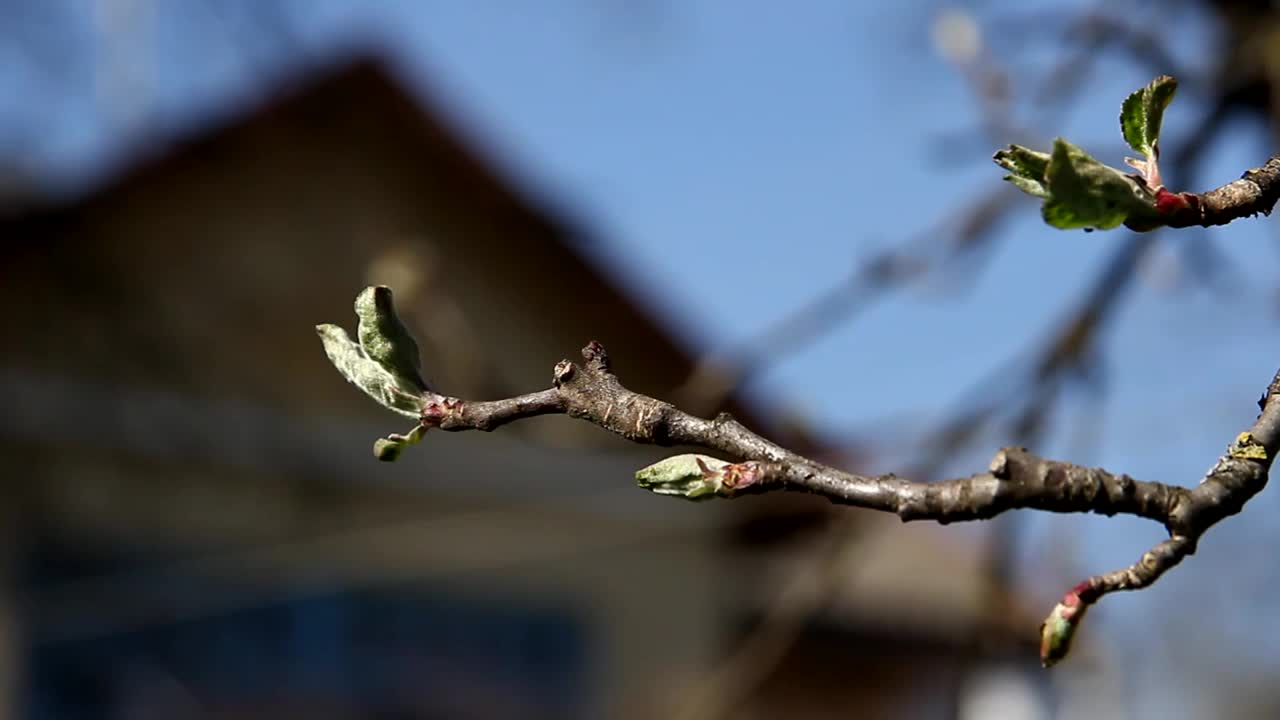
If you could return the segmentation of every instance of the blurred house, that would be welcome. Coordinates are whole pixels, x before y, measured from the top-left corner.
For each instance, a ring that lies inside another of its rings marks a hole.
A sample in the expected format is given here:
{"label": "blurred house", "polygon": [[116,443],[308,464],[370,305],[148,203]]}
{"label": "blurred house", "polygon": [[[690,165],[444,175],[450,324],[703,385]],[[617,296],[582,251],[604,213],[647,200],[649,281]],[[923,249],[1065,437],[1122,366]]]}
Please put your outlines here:
{"label": "blurred house", "polygon": [[[669,333],[592,260],[602,252],[547,202],[513,190],[438,112],[426,111],[376,63],[358,61],[284,93],[238,120],[151,155],[86,197],[23,214],[0,224],[4,349],[0,361],[0,455],[5,469],[0,566],[0,692],[15,694],[24,717],[594,718],[662,717],[766,610],[782,552],[758,552],[729,541],[742,517],[772,506],[770,497],[695,506],[645,494],[629,484],[631,472],[665,453],[628,444],[563,417],[540,418],[487,434],[433,434],[393,466],[373,461],[373,439],[409,428],[346,384],[326,362],[312,327],[319,321],[354,326],[350,300],[366,283],[389,283],[423,346],[427,374],[448,393],[488,398],[546,387],[554,364],[594,338],[609,348],[621,378],[634,389],[666,397],[689,375],[693,362]],[[983,613],[974,544],[943,546],[931,528],[866,522],[856,572],[753,696],[766,718],[801,703],[793,717],[825,717],[860,703],[863,718],[954,716],[958,678],[988,653],[971,636]]]}

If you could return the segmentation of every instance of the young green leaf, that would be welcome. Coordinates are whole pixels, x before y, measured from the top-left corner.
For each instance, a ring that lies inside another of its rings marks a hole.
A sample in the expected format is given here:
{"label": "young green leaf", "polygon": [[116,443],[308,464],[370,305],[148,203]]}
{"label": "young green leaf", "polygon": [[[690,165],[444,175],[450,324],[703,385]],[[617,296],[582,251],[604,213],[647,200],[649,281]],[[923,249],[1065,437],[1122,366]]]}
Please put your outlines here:
{"label": "young green leaf", "polygon": [[368,357],[357,343],[353,341],[341,327],[330,324],[320,324],[315,327],[328,357],[336,369],[347,379],[384,407],[400,414],[417,418],[420,411],[419,399],[398,389],[395,379],[386,369]]}
{"label": "young green leaf", "polygon": [[1045,176],[1048,193],[1042,208],[1042,215],[1048,224],[1063,229],[1087,228],[1110,229],[1123,223],[1132,216],[1142,217],[1154,213],[1154,202],[1148,191],[1134,179],[1118,169],[1100,163],[1080,148],[1059,137],[1055,140]]}
{"label": "young green leaf", "polygon": [[430,390],[420,374],[420,357],[418,345],[395,311],[391,289],[385,286],[369,286],[359,293],[353,306],[358,318],[357,339],[366,356],[380,365],[394,378],[400,390],[408,394],[422,394]]}
{"label": "young green leaf", "polygon": [[1164,111],[1176,92],[1176,79],[1162,75],[1128,97],[1124,102],[1120,119],[1122,131],[1127,142],[1146,157],[1141,160],[1126,158],[1126,162],[1138,172],[1133,174],[1100,163],[1078,147],[1060,138],[1055,140],[1052,151],[1047,154],[1016,145],[998,151],[992,159],[1010,173],[1003,178],[1027,193],[1042,198],[1042,216],[1048,224],[1063,229],[1108,229],[1123,224],[1135,231],[1147,231],[1166,224],[1169,214],[1194,203],[1194,198],[1165,191],[1158,162],[1158,143]]}
{"label": "young green leaf", "polygon": [[418,425],[405,435],[392,434],[387,437],[378,439],[374,444],[373,453],[378,460],[386,462],[395,462],[402,453],[404,449],[421,441],[428,429],[425,425]]}
{"label": "young green leaf", "polygon": [[1154,158],[1161,129],[1163,113],[1175,95],[1177,86],[1177,80],[1167,74],[1154,79],[1151,83],[1129,95],[1123,103],[1120,118],[1122,133],[1127,143],[1136,151],[1142,153],[1149,158]]}
{"label": "young green leaf", "polygon": [[1011,173],[1003,178],[1029,194],[1043,198],[1048,197],[1048,191],[1045,185],[1045,178],[1050,158],[1050,154],[1034,151],[1019,145],[1011,144],[1008,148],[996,152],[993,159],[999,165]]}

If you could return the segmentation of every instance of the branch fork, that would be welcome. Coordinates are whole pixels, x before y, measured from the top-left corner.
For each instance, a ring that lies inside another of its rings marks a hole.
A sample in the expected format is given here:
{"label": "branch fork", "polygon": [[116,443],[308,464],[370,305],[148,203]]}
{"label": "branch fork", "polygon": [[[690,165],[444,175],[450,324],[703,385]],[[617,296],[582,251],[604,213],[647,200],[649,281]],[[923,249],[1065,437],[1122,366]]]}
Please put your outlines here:
{"label": "branch fork", "polygon": [[[431,428],[449,432],[473,430],[490,431],[528,417],[558,413],[588,422],[639,444],[699,447],[731,459],[694,454],[676,455],[636,472],[637,484],[656,493],[703,500],[783,490],[818,494],[834,503],[893,513],[905,521],[931,520],[940,523],[983,520],[1017,508],[1062,513],[1128,514],[1160,523],[1169,535],[1130,566],[1086,579],[1067,592],[1041,625],[1041,660],[1046,667],[1064,658],[1087,609],[1108,593],[1145,588],[1195,550],[1198,539],[1217,522],[1242,510],[1246,502],[1265,487],[1272,460],[1280,449],[1280,372],[1274,377],[1259,403],[1262,412],[1248,429],[1238,434],[1225,452],[1194,488],[1137,480],[1126,475],[1042,458],[1023,448],[1007,447],[996,453],[985,473],[934,482],[917,482],[891,474],[869,476],[856,474],[798,455],[753,432],[726,413],[707,420],[682,411],[672,404],[627,389],[611,371],[607,351],[595,340],[583,347],[581,365],[563,359],[553,368],[550,388],[500,400],[472,401],[443,395],[428,389],[413,399],[417,412],[385,388],[415,369],[401,365],[384,373],[382,362],[369,358],[334,325],[317,327],[334,366],[365,392],[397,413],[417,415],[418,425],[406,435],[392,435],[375,443],[375,455],[393,461],[406,446],[419,442]],[[383,352],[384,357],[403,358],[405,353]]]}

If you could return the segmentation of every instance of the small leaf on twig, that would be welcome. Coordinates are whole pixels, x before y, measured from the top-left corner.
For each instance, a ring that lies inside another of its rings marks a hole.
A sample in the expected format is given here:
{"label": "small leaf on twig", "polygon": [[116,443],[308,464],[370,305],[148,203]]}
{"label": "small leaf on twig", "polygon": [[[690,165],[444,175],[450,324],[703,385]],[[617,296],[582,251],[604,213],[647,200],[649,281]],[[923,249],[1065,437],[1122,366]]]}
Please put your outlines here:
{"label": "small leaf on twig", "polygon": [[420,395],[430,390],[420,374],[420,352],[415,340],[398,316],[394,307],[392,292],[387,286],[369,286],[359,293],[354,303],[354,308],[359,320],[357,336],[361,348],[367,357],[379,364],[394,378],[398,386],[404,393]]}
{"label": "small leaf on twig", "polygon": [[1123,103],[1120,118],[1122,133],[1127,143],[1136,151],[1142,153],[1149,158],[1155,158],[1162,122],[1163,113],[1175,95],[1177,87],[1177,80],[1166,74],[1154,79],[1151,83],[1129,95]]}
{"label": "small leaf on twig", "polygon": [[428,429],[425,425],[419,425],[405,435],[392,434],[385,438],[380,438],[374,443],[373,452],[378,461],[393,462],[399,458],[405,448],[418,443],[425,435]]}
{"label": "small leaf on twig", "polygon": [[1043,198],[1049,196],[1045,181],[1050,155],[1046,153],[1034,151],[1022,146],[1011,144],[1008,149],[997,151],[994,157],[996,163],[1011,173],[1003,178],[1012,183],[1028,194]]}
{"label": "small leaf on twig", "polygon": [[349,381],[386,408],[403,415],[416,418],[420,411],[421,400],[399,390],[392,375],[376,362],[367,357],[359,345],[355,343],[341,327],[330,324],[320,324],[315,327],[328,357],[336,369]]}
{"label": "small leaf on twig", "polygon": [[1155,215],[1154,197],[1138,180],[1122,171],[1100,163],[1079,147],[1059,138],[1054,141],[1051,155],[1015,145],[995,153],[994,161],[1011,172],[1005,178],[1027,193],[1043,199],[1042,214],[1048,224],[1063,229],[1093,228],[1110,229],[1128,221],[1148,220]]}
{"label": "small leaf on twig", "polygon": [[1124,101],[1120,118],[1122,132],[1128,144],[1145,156],[1141,161],[1126,157],[1125,162],[1139,172],[1132,174],[1100,163],[1077,146],[1061,138],[1055,140],[1051,152],[1047,154],[1016,145],[998,151],[992,159],[1011,173],[1004,178],[1025,192],[1043,199],[1042,214],[1047,224],[1063,229],[1110,229],[1123,224],[1135,231],[1148,231],[1168,223],[1170,214],[1191,206],[1193,201],[1186,192],[1171,199],[1156,196],[1164,188],[1159,166],[1159,137],[1164,111],[1176,93],[1177,81],[1169,76],[1159,76],[1145,87],[1133,93]]}
{"label": "small leaf on twig", "polygon": [[1144,215],[1154,212],[1154,199],[1142,185],[1122,171],[1100,163],[1077,146],[1059,138],[1054,141],[1053,149],[1046,173],[1046,182],[1050,192],[1042,208],[1043,217],[1049,224],[1062,229],[1087,228],[1110,229],[1121,224],[1132,215]]}

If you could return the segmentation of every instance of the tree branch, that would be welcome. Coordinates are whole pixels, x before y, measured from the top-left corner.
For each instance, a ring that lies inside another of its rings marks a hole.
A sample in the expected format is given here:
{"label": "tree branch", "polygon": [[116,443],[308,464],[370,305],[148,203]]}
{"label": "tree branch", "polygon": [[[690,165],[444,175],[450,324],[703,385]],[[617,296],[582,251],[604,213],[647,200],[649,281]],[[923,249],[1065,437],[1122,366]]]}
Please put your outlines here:
{"label": "tree branch", "polygon": [[[1087,579],[1067,593],[1042,626],[1042,660],[1047,666],[1064,657],[1085,610],[1108,592],[1145,588],[1195,550],[1197,539],[1219,520],[1239,512],[1247,501],[1265,486],[1271,461],[1280,445],[1280,371],[1259,402],[1262,411],[1254,424],[1231,443],[1225,453],[1194,489],[1138,480],[1122,474],[1041,458],[1019,447],[999,450],[985,473],[927,484],[892,475],[866,476],[840,470],[797,455],[749,430],[726,413],[709,420],[687,414],[669,403],[626,389],[609,369],[608,355],[599,343],[592,341],[583,350],[583,365],[564,360],[555,365],[552,388],[503,400],[469,401],[432,394],[425,395],[420,425],[447,431],[488,430],[531,416],[561,413],[586,421],[640,444],[695,446],[722,453],[740,462],[713,469],[699,461],[716,494],[724,497],[779,490],[803,491],[824,496],[833,502],[897,514],[903,521],[932,520],[943,523],[991,518],[1007,510],[1028,509],[1065,513],[1129,514],[1162,523],[1170,535],[1129,567]],[[1280,173],[1280,158],[1271,162]]]}
{"label": "tree branch", "polygon": [[1163,206],[1161,198],[1157,196],[1157,204],[1170,209],[1164,211],[1163,224],[1168,227],[1177,228],[1196,226],[1208,227],[1227,224],[1237,219],[1258,214],[1269,215],[1280,196],[1280,155],[1271,157],[1263,166],[1246,171],[1239,179],[1203,193],[1167,193],[1175,201]]}

